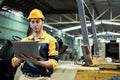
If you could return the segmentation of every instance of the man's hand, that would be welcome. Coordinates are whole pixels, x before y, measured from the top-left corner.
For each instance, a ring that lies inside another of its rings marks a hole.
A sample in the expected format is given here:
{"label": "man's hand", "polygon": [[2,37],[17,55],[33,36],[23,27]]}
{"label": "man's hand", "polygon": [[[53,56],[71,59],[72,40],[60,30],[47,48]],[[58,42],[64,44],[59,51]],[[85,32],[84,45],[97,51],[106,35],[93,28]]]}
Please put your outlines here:
{"label": "man's hand", "polygon": [[36,58],[32,57],[28,57],[22,54],[19,58],[21,60],[25,61],[29,61],[35,64],[39,63],[38,62],[38,60]]}
{"label": "man's hand", "polygon": [[40,61],[33,57],[28,57],[22,54],[19,58],[20,60],[29,61],[35,64],[39,65],[43,67],[50,68],[50,69],[54,67],[53,66],[52,62],[48,60],[49,61]]}
{"label": "man's hand", "polygon": [[18,66],[22,63],[20,62],[22,62],[24,61],[16,57],[15,57],[13,58],[12,59],[12,63],[13,67]]}

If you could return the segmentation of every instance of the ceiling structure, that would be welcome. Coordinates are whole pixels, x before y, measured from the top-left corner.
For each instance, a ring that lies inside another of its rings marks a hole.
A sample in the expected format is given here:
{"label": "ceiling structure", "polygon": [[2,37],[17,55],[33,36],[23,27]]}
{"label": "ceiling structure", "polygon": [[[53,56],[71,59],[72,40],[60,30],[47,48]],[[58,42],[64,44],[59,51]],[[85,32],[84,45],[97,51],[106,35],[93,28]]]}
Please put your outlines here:
{"label": "ceiling structure", "polygon": [[[46,24],[50,24],[49,25],[54,27],[55,28],[65,32],[76,37],[81,36],[80,22],[79,17],[77,4],[76,0],[1,0],[0,10],[6,10],[3,8],[7,7],[7,10],[14,10],[23,12],[23,14],[26,18],[27,17],[29,13],[32,9],[36,8],[40,9],[44,13],[46,21]],[[111,32],[120,33],[120,9],[120,0],[84,0],[84,1],[89,9],[95,21],[96,27],[96,31],[97,33],[106,32]],[[88,27],[88,31],[90,35],[92,32],[91,30],[89,17],[86,14],[86,23]],[[67,30],[70,29],[72,30]]]}

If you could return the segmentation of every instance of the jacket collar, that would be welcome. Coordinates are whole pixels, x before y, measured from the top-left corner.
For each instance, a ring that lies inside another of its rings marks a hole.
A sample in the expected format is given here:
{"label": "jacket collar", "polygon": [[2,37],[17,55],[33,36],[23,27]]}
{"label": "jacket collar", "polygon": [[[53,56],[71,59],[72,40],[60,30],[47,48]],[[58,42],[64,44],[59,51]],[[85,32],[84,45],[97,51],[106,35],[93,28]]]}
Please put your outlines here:
{"label": "jacket collar", "polygon": [[[46,31],[43,31],[43,35],[39,38],[37,39],[44,39],[47,35]],[[29,37],[28,35],[28,40],[33,40],[34,38],[33,34],[32,33]]]}

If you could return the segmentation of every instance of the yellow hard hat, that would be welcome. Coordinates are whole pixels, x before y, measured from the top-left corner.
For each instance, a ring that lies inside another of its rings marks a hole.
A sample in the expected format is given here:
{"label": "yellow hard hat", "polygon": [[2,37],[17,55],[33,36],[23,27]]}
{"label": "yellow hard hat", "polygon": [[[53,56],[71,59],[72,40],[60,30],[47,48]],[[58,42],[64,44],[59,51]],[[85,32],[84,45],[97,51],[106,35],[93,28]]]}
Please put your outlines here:
{"label": "yellow hard hat", "polygon": [[42,18],[44,21],[45,18],[41,10],[37,9],[33,9],[30,13],[28,17],[28,19],[33,18]]}

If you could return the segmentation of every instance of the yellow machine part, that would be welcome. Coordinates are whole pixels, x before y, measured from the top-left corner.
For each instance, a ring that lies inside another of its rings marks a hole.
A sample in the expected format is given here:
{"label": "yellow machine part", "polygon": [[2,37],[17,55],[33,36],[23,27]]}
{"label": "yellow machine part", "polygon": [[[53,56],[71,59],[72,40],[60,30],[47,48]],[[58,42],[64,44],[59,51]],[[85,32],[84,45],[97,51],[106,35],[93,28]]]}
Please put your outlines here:
{"label": "yellow machine part", "polygon": [[[114,70],[108,69],[104,70],[106,69],[101,69],[98,67],[80,67],[77,72],[74,79],[75,80],[120,80],[120,70]],[[117,79],[115,79],[115,78],[116,78]]]}

